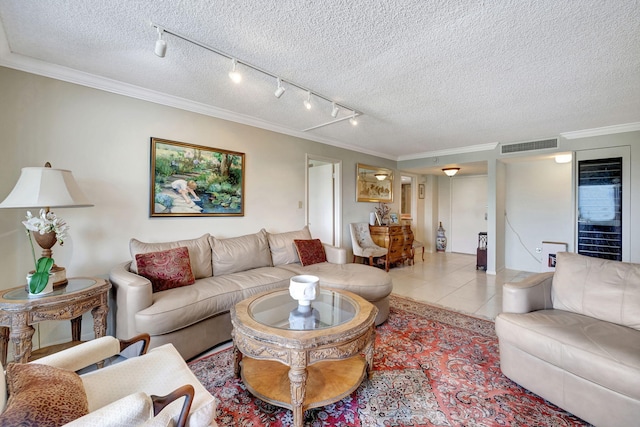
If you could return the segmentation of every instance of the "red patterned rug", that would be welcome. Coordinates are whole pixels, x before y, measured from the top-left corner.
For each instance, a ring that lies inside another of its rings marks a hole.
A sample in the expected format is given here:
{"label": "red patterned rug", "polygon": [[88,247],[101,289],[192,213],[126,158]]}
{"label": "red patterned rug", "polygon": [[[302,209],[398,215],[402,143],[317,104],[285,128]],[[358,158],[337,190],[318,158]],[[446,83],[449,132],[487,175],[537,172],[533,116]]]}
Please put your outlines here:
{"label": "red patterned rug", "polygon": [[[305,411],[305,425],[313,427],[326,426],[488,426],[584,426],[589,425],[522,388],[504,376],[499,369],[498,343],[493,322],[472,317],[392,295],[390,316],[387,322],[377,328],[373,374],[351,395],[331,405]],[[290,426],[292,422],[291,411],[267,404],[252,396],[238,379],[233,378],[231,348],[189,363],[196,376],[218,400],[217,424],[221,426]]]}

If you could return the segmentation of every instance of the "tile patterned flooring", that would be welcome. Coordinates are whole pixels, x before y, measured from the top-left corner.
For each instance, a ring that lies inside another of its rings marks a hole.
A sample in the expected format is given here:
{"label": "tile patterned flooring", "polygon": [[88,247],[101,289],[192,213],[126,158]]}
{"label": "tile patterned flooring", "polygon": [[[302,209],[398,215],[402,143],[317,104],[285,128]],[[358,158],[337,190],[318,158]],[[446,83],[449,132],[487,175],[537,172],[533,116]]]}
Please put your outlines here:
{"label": "tile patterned flooring", "polygon": [[394,289],[392,293],[480,317],[494,319],[502,308],[502,284],[509,282],[517,282],[535,273],[505,269],[494,275],[487,275],[484,270],[476,270],[476,256],[472,255],[452,253],[425,253],[423,262],[418,251],[414,265],[400,264],[390,269],[390,273],[393,279]]}

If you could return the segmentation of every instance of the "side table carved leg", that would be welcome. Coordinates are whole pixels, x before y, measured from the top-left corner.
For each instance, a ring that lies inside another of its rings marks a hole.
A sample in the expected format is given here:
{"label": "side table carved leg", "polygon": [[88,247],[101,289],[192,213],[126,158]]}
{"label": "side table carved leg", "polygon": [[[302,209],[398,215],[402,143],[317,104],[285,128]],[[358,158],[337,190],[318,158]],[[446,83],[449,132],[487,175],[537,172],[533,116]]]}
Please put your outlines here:
{"label": "side table carved leg", "polygon": [[9,341],[9,327],[0,327],[0,362],[4,368],[7,364],[8,343]]}
{"label": "side table carved leg", "polygon": [[370,379],[373,371],[374,346],[375,340],[375,329],[376,328],[372,327],[368,341],[364,350],[365,358],[367,366],[367,373]]}
{"label": "side table carved leg", "polygon": [[234,345],[233,348],[233,366],[234,378],[240,378],[240,369],[241,371],[240,363],[242,359],[243,355],[239,349]]}
{"label": "side table carved leg", "polygon": [[[93,323],[94,332],[95,338],[99,338],[106,335],[108,305],[102,305],[92,309]],[[78,341],[80,338],[78,336]]]}
{"label": "side table carved leg", "polygon": [[14,361],[18,363],[27,363],[31,355],[32,347],[32,338],[36,330],[32,326],[27,324],[27,312],[21,312],[16,314],[12,319],[11,331],[9,337],[14,346]]}
{"label": "side table carved leg", "polygon": [[304,420],[304,401],[306,393],[306,382],[308,374],[306,367],[306,353],[304,352],[292,354],[292,363],[288,375],[290,383],[292,409],[293,415],[293,427],[302,427]]}

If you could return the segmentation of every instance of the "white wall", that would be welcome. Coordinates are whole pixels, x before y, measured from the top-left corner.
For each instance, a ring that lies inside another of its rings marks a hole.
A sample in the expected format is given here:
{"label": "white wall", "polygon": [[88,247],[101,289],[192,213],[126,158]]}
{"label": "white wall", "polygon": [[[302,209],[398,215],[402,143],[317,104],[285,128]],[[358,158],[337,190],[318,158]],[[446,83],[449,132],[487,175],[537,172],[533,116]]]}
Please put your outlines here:
{"label": "white wall", "polygon": [[573,251],[573,240],[572,171],[571,164],[558,164],[552,159],[521,161],[506,164],[506,193],[505,264],[506,268],[537,272],[542,270],[540,265],[542,254],[536,253],[536,248],[541,248],[542,241],[564,242],[569,244],[569,251]]}
{"label": "white wall", "polygon": [[[199,237],[206,232],[222,238],[254,233],[265,227],[270,233],[301,229],[305,224],[305,207],[299,208],[298,203],[305,200],[306,154],[341,159],[343,163],[343,246],[350,246],[348,226],[350,222],[367,221],[374,204],[355,202],[356,166],[358,162],[395,169],[396,162],[190,112],[0,67],[0,142],[2,149],[0,176],[0,198],[10,193],[24,166],[42,166],[47,160],[56,168],[69,169],[95,206],[88,208],[55,210],[72,227],[64,247],[54,246],[53,255],[57,263],[67,268],[68,277],[105,275],[116,264],[129,259],[128,241],[133,237],[146,241],[161,241]],[[241,217],[171,218],[149,218],[150,136],[246,153],[245,190],[245,215]],[[10,288],[25,283],[25,273],[32,269],[30,252],[21,222],[25,214],[24,210],[0,210],[0,268],[4,275],[0,288]],[[68,322],[49,322],[56,325],[41,338],[43,343],[66,341],[70,334]],[[92,333],[90,315],[84,317],[83,336],[91,338]],[[401,185],[397,179],[396,195]]]}

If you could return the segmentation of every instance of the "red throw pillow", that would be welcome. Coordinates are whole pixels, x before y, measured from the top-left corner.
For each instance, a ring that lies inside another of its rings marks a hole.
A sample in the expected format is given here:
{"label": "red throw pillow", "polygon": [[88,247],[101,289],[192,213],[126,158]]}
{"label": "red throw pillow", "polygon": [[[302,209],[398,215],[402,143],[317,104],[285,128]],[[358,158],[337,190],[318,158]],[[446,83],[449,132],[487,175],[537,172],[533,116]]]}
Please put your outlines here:
{"label": "red throw pillow", "polygon": [[145,277],[150,280],[152,284],[153,292],[157,292],[179,287],[193,284],[195,279],[191,268],[188,249],[185,246],[163,251],[143,253],[135,255],[138,272],[141,276]]}
{"label": "red throw pillow", "polygon": [[327,261],[324,247],[320,239],[302,240],[293,239],[300,259],[302,266],[310,265]]}

